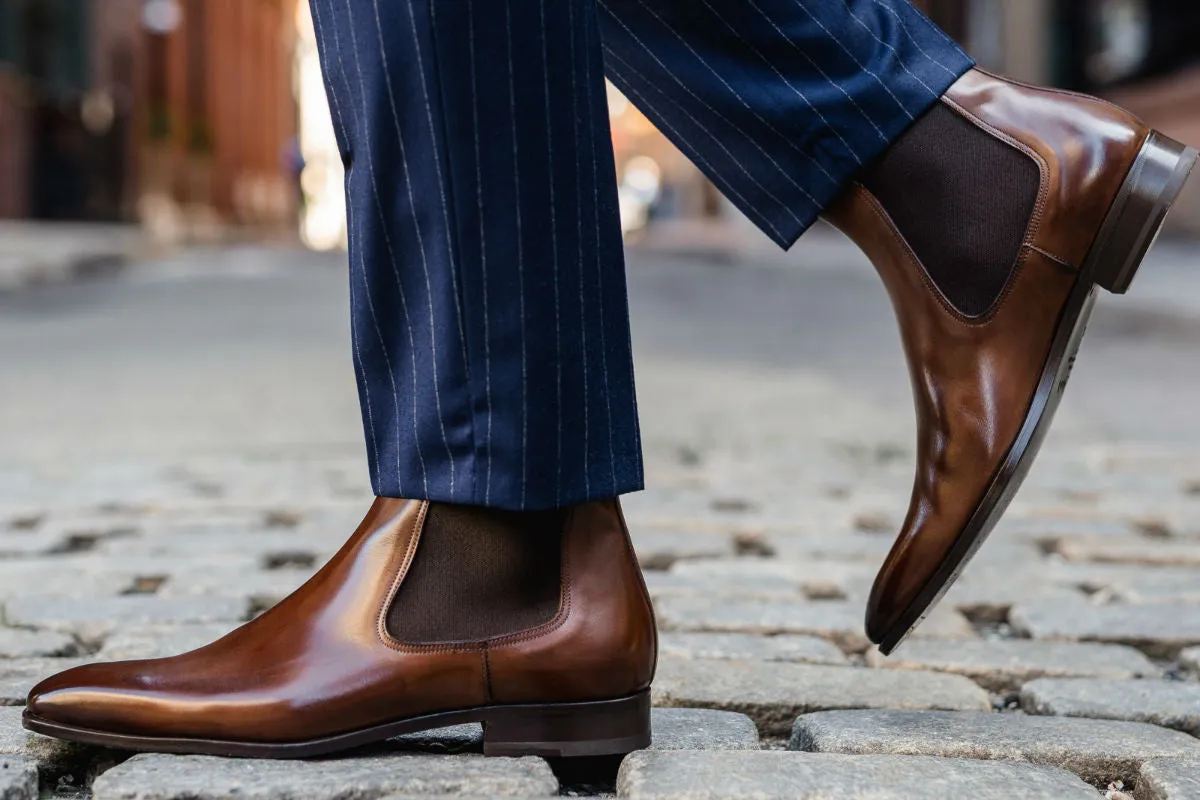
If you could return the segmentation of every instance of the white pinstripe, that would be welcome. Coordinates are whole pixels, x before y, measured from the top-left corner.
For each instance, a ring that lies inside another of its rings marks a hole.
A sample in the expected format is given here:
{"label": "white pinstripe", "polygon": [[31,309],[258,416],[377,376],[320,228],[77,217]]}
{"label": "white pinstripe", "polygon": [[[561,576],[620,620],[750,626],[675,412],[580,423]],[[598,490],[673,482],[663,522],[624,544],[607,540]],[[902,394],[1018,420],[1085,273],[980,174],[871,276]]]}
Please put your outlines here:
{"label": "white pinstripe", "polygon": [[[367,426],[373,457],[373,463],[378,469],[379,459],[379,449],[373,419],[373,412],[370,393],[370,384],[367,379],[365,365],[362,358],[357,326],[352,325],[351,334],[353,355],[363,387],[362,391],[367,419]],[[331,120],[339,129],[342,135],[342,140],[348,142],[339,104],[333,93],[328,92],[332,100]],[[354,228],[352,220],[353,211],[347,202],[346,207],[348,237],[353,237]],[[332,77],[332,72],[329,68],[323,52],[324,48],[318,48],[318,54],[322,69],[326,75]],[[312,13],[318,25],[318,30],[324,30],[320,25],[317,3],[313,3]],[[397,474],[398,494],[400,479]],[[352,313],[354,307],[352,302]]]}
{"label": "white pinstripe", "polygon": [[[931,62],[953,77],[958,77],[957,73],[947,67],[928,53],[911,34],[899,12],[886,3],[879,0],[872,0],[875,4],[892,14],[897,20],[902,31],[908,38],[915,48]],[[935,29],[961,53],[961,48],[937,26],[929,22],[928,24]]]}
{"label": "white pinstripe", "polygon": [[[427,303],[429,315],[433,391],[440,432],[447,455],[450,473],[449,495],[455,497],[455,459],[448,442],[442,409],[438,368],[437,334],[429,262],[419,219],[415,213],[411,215],[417,244],[421,255],[427,294]],[[400,126],[386,54],[386,50],[379,13],[378,0],[372,0],[388,99],[393,118],[410,205],[415,209],[416,205],[404,138]],[[350,25],[351,41],[354,51],[356,67],[364,109],[366,108],[365,89],[362,78],[358,47],[353,25]],[[398,287],[402,284],[386,222],[383,229]],[[347,14],[353,14],[350,0],[346,0]],[[418,61],[418,69],[423,72],[423,65]]]}
{"label": "white pinstripe", "polygon": [[510,109],[510,117],[512,125],[515,197],[516,231],[518,280],[520,286],[519,301],[520,334],[522,353],[521,365],[522,391],[521,497],[520,506],[525,507],[527,492],[528,391],[528,384],[524,264],[518,137],[514,69],[512,55],[511,0],[507,0],[505,5]]}
{"label": "white pinstripe", "polygon": [[[895,95],[887,84],[882,81],[878,74],[871,70],[857,58],[854,53],[845,46],[840,39],[827,29],[821,21],[808,9],[803,0],[795,0],[797,6],[801,8],[818,27],[849,56],[859,69],[872,76],[875,80],[896,103],[898,107],[910,120],[914,118],[910,111]],[[827,75],[817,67],[818,71],[821,71],[823,76],[829,79]],[[811,60],[815,67],[817,62]]]}
{"label": "white pinstripe", "polygon": [[[819,209],[821,205],[788,174],[758,143],[735,124],[699,97],[676,76],[658,57],[603,1],[599,0],[599,6],[617,22],[638,45],[642,47],[659,66],[690,96],[702,105],[706,110],[741,134],[766,156],[771,163]],[[732,154],[718,136],[712,133],[697,119],[683,108],[676,100],[672,102],[699,127],[711,136],[738,167],[764,195],[774,200],[800,225],[800,220],[790,206],[774,195]]]}
{"label": "white pinstripe", "polygon": [[[588,373],[588,356],[582,227],[583,197],[581,192],[577,204],[577,233],[580,298],[581,359],[583,390],[583,443],[584,447],[583,470],[586,495],[591,495],[589,462],[590,456],[590,422],[589,417],[590,403]],[[578,76],[574,74],[577,67],[576,54],[576,28],[574,14],[574,3],[568,2],[572,73],[572,101],[575,148],[576,186],[581,186],[580,171],[579,109],[578,104]],[[590,59],[585,59],[586,75],[586,91],[592,91],[591,82]],[[588,116],[588,128],[594,138],[595,128],[589,99]],[[596,186],[596,168],[593,141],[592,186]],[[596,251],[598,259],[599,247],[598,210]]]}
{"label": "white pinstripe", "polygon": [[[612,484],[615,488],[615,458],[613,438],[612,413],[607,354],[607,336],[605,318],[605,303],[603,271],[600,255],[602,246],[601,231],[599,220],[599,190],[596,145],[596,136],[601,117],[595,110],[595,89],[592,84],[591,59],[588,32],[590,27],[584,22],[585,45],[586,84],[591,135],[592,159],[593,212],[595,228],[596,257],[595,261],[598,293],[597,304],[599,323],[601,363],[607,424],[610,472],[613,477]],[[604,108],[602,129],[608,131],[610,127],[607,108]],[[583,285],[581,281],[581,305],[583,301]],[[593,21],[598,27],[598,20]]]}
{"label": "white pinstripe", "polygon": [[[819,161],[808,152],[794,143],[791,138],[778,130],[766,119],[756,112],[751,104],[695,49],[687,39],[683,36],[665,19],[643,0],[636,0],[642,7],[672,33],[703,66],[727,88],[749,113],[796,152],[810,161],[826,178],[839,187],[841,182],[834,178]],[[763,152],[781,172],[790,177],[760,145],[751,137],[743,132],[745,136]],[[802,191],[816,206],[822,205],[797,183],[792,179],[792,184]]]}
{"label": "white pinstripe", "polygon": [[479,212],[480,262],[482,278],[482,302],[484,335],[485,385],[487,416],[487,463],[485,483],[485,505],[490,505],[492,466],[492,447],[493,413],[491,388],[490,339],[490,319],[489,315],[485,196],[483,187],[476,65],[476,50],[473,8],[473,0],[467,0],[469,42],[468,49],[471,78],[472,109],[478,208]]}
{"label": "white pinstripe", "polygon": [[[396,277],[399,295],[410,341],[410,356],[414,389],[413,396],[413,421],[414,442],[422,470],[424,492],[428,495],[428,476],[420,445],[417,418],[417,391],[418,377],[415,352],[415,338],[411,325],[407,302],[396,266],[394,252],[376,180],[369,136],[363,136],[363,143],[374,203],[379,217],[385,241]],[[386,343],[381,331],[367,279],[365,262],[360,249],[359,258],[369,308],[381,345],[395,400],[397,425],[397,482],[399,483],[401,452],[399,434],[399,400],[395,377],[387,351]],[[352,44],[355,56],[356,70],[359,82],[361,108],[366,109],[365,89],[362,80],[356,37],[350,25]],[[342,49],[335,24],[334,32],[340,70],[348,89],[350,85],[341,54]]]}
{"label": "white pinstripe", "polygon": [[781,28],[752,0],[744,0],[754,9],[778,32],[782,40],[788,44],[808,62],[822,77],[843,94],[847,100],[864,118],[875,130],[882,140],[888,141],[888,138],[875,122],[844,88],[825,73],[813,58],[791,40]]}
{"label": "white pinstripe", "polygon": [[[689,157],[707,170],[723,192],[740,200],[759,217],[764,226],[768,227],[781,239],[786,238],[757,207],[751,203],[702,156],[700,151],[693,145],[662,115],[657,124],[666,129],[689,153]],[[608,71],[623,83],[622,91],[631,94],[647,108],[654,108],[643,94],[635,89],[629,79],[609,63]],[[660,94],[666,99],[671,100],[663,92],[648,81],[646,85]],[[606,47],[606,51],[625,66],[629,66]]]}
{"label": "white pinstripe", "polygon": [[[715,135],[710,132],[672,98],[648,80],[647,85],[680,110],[683,115],[688,117],[700,130],[714,140],[736,165],[762,190],[761,184],[757,182]],[[739,199],[749,208],[753,209],[763,222],[768,227],[781,239],[786,238],[758,208],[726,181],[722,181],[727,187],[730,193]],[[636,75],[637,69],[626,62],[609,47],[605,46],[606,53]],[[690,145],[696,159],[709,168],[710,173],[715,177],[718,173],[708,161],[699,156],[699,151]],[[763,189],[764,193],[773,199],[783,208],[800,224],[800,220],[779,200]],[[686,141],[673,126],[666,122],[666,117],[661,117],[662,123],[682,141]],[[627,86],[632,86],[627,78],[622,78]],[[653,109],[654,106],[647,104],[642,107]],[[645,97],[639,93],[639,96],[645,104]],[[615,72],[610,65],[609,70]]]}
{"label": "white pinstripe", "polygon": [[[373,416],[370,395],[370,385],[366,378],[365,367],[362,360],[357,328],[352,325],[352,344],[354,354],[363,373],[364,390],[363,395],[368,412],[368,423],[376,467],[379,465],[379,449],[373,425]],[[348,143],[349,139],[342,117],[340,103],[335,92],[329,91],[329,96],[332,102],[331,113],[332,120],[342,135],[342,140]],[[372,303],[368,297],[368,306],[390,376],[391,369],[385,341],[383,340]],[[399,452],[399,401],[394,376],[392,376],[392,390],[396,419],[397,452]],[[351,204],[347,201],[347,228],[349,240],[352,247],[354,242],[353,211]],[[335,46],[343,78],[349,88],[341,58],[339,38],[334,27]],[[332,82],[332,71],[322,56],[322,68],[328,78]],[[315,2],[312,11],[318,29],[323,30]],[[352,161],[348,167],[346,179],[349,184],[356,162]],[[360,254],[359,259],[364,282],[366,282],[365,267]],[[398,472],[397,477],[397,493],[401,493],[400,488],[401,480]],[[353,264],[349,264],[350,274],[353,275]]]}
{"label": "white pinstripe", "polygon": [[563,424],[562,417],[562,361],[558,242],[554,168],[553,129],[550,98],[548,48],[545,19],[545,0],[540,0],[539,9],[541,29],[547,146],[549,206],[551,218],[551,237],[554,301],[556,358],[555,362],[556,380],[556,412],[557,424],[556,447],[556,506],[561,506]]}
{"label": "white pinstripe", "polygon": [[700,0],[718,20],[722,22],[744,45],[758,56],[780,79],[784,86],[797,95],[816,115],[821,122],[832,132],[855,159],[861,162],[862,158],[837,129],[831,125],[818,108],[778,70],[772,61],[756,48],[730,23],[706,0]]}
{"label": "white pinstripe", "polygon": [[896,61],[907,74],[919,83],[935,98],[939,96],[927,83],[909,69],[907,65],[894,46],[884,40],[865,22],[856,16],[848,5],[847,10],[851,17],[881,45],[891,51],[896,58]]}
{"label": "white pinstripe", "polygon": [[[438,138],[435,128],[421,51],[419,35],[411,2],[404,4],[408,11],[417,61],[420,66],[419,74],[433,154],[433,161],[438,183],[444,225],[450,277],[454,299],[457,327],[461,345],[465,376],[469,384],[470,378],[470,367],[460,294],[458,275],[458,263],[454,253],[453,241],[454,237],[449,215],[447,197],[441,166],[441,150],[438,146]],[[430,25],[436,31],[436,13],[437,3],[429,3]],[[378,24],[378,5],[376,0],[376,15]]]}

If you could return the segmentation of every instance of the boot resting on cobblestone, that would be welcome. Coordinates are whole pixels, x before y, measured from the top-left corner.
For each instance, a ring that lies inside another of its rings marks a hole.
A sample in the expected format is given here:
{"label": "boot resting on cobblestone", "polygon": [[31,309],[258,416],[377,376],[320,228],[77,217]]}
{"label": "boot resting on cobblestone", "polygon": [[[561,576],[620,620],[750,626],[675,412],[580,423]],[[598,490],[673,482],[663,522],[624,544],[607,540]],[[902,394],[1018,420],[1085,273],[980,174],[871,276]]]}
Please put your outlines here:
{"label": "boot resting on cobblestone", "polygon": [[938,103],[848,187],[826,216],[866,252],[884,281],[895,310],[912,379],[918,424],[917,468],[910,508],[902,529],[874,584],[867,611],[867,633],[885,654],[894,649],[946,591],[998,520],[1030,467],[1063,391],[1099,286],[1117,294],[1127,288],[1196,159],[1196,152],[1150,130],[1127,112],[1090,97],[1018,84],[974,69],[958,80]]}
{"label": "boot resting on cobblestone", "polygon": [[574,756],[624,753],[650,744],[648,687],[655,667],[656,637],[652,610],[617,501],[595,502],[561,511],[529,513],[504,512],[379,497],[351,539],[310,581],[269,611],[207,647],[172,658],[87,665],[55,675],[32,689],[24,716],[24,726],[40,734],[133,750],[279,758],[322,755],[406,733],[463,722],[483,722],[485,754]]}

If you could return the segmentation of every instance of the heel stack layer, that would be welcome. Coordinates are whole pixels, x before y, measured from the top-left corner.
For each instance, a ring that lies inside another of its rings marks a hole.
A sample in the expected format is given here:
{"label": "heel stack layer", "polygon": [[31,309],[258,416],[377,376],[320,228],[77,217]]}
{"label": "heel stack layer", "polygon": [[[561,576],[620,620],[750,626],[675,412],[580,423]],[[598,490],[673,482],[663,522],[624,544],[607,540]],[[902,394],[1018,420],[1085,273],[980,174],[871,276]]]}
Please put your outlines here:
{"label": "heel stack layer", "polygon": [[1105,219],[1083,267],[1092,282],[1113,293],[1122,294],[1127,291],[1141,263],[1160,231],[1168,211],[1178,196],[1197,159],[1197,151],[1156,132],[1151,132],[1134,162]]}
{"label": "heel stack layer", "polygon": [[546,757],[570,757],[616,755],[648,747],[651,739],[650,716],[650,699],[648,690],[629,697],[604,701],[497,707],[490,710],[484,721],[484,754],[494,756],[513,756],[534,755]]}

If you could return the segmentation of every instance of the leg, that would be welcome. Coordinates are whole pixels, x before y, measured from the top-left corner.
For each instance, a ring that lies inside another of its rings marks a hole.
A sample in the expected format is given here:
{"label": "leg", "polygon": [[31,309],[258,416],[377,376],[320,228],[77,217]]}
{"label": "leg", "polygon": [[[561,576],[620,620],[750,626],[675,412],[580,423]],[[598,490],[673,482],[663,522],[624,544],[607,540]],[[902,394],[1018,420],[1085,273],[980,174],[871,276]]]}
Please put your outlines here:
{"label": "leg", "polygon": [[310,581],[271,610],[208,647],[170,659],[84,666],[43,681],[29,697],[25,725],[64,738],[136,749],[281,758],[315,756],[455,722],[483,722],[485,754],[585,756],[623,753],[649,744],[649,685],[655,666],[654,619],[615,494],[639,488],[641,477],[621,248],[595,7],[590,0],[311,0],[337,132],[348,170],[354,350],[377,500],[348,542]]}
{"label": "leg", "polygon": [[905,0],[695,0],[599,0],[606,66],[610,79],[713,180],[726,196],[780,246],[790,246],[863,166],[875,158],[972,66],[972,61],[939,30]]}
{"label": "leg", "polygon": [[594,5],[590,2],[366,2],[362,0],[315,0],[312,4],[336,129],[347,170],[354,351],[373,482],[377,494],[518,509],[552,508],[637,490],[642,480],[623,262]]}

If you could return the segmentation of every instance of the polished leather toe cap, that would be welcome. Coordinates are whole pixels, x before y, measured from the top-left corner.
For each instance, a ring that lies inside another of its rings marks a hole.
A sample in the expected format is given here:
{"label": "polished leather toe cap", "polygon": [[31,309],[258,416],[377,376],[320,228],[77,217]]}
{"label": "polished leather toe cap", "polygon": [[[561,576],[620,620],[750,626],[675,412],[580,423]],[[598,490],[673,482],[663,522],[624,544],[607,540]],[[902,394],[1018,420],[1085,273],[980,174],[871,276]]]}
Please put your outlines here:
{"label": "polished leather toe cap", "polygon": [[141,734],[134,722],[140,716],[134,712],[152,702],[153,680],[153,661],[128,661],[91,664],[75,667],[48,677],[33,687],[26,701],[26,715],[44,721],[72,727],[101,729],[128,734]]}

